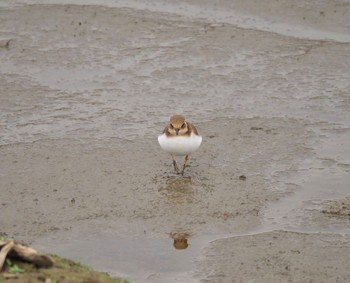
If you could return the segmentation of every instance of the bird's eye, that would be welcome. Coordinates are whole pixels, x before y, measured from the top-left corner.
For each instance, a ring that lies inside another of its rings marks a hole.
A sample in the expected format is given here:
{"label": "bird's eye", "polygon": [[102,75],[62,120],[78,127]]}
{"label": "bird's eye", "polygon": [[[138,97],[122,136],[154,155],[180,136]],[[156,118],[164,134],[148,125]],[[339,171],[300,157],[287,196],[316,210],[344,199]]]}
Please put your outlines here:
{"label": "bird's eye", "polygon": [[170,125],[170,128],[173,129],[174,129],[174,127],[171,123]]}
{"label": "bird's eye", "polygon": [[184,128],[182,129],[186,128],[186,124],[184,122],[181,127],[182,128]]}

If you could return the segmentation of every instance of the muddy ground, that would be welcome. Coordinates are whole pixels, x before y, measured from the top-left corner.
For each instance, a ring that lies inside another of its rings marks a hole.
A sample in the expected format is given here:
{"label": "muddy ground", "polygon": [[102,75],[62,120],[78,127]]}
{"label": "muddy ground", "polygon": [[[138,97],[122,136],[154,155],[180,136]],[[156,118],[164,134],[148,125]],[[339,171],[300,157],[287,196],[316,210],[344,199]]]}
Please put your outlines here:
{"label": "muddy ground", "polygon": [[[253,1],[237,1],[235,6],[225,1],[199,3],[194,0],[185,2],[159,1],[102,2],[105,6],[64,4],[42,4],[38,1],[16,2],[4,1],[0,10],[0,153],[1,165],[0,232],[32,244],[42,250],[72,257],[119,276],[125,276],[139,282],[346,282],[350,276],[349,236],[350,134],[350,41],[348,32],[350,7],[346,1],[324,1],[320,4],[313,1],[300,1],[290,6],[287,1],[268,1],[259,10]],[[204,140],[200,150],[191,156],[184,176],[174,174],[169,156],[160,149],[156,139],[172,114],[183,114],[197,127]],[[181,251],[174,249],[174,239],[188,242]]]}

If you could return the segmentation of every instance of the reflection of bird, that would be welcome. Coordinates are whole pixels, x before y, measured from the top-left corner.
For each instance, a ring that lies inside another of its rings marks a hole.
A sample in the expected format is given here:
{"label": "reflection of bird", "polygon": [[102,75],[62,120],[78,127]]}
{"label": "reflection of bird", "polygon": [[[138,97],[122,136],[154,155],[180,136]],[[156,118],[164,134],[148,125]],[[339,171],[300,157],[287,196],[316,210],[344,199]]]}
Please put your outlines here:
{"label": "reflection of bird", "polygon": [[165,128],[162,135],[158,135],[158,141],[161,147],[167,152],[171,154],[175,171],[179,174],[179,170],[174,156],[185,156],[183,167],[181,173],[183,176],[188,159],[188,155],[192,153],[198,149],[202,141],[202,137],[198,134],[197,130],[194,125],[191,124],[186,121],[184,116],[179,115],[175,115],[170,118],[169,124]]}
{"label": "reflection of bird", "polygon": [[177,249],[186,249],[188,246],[188,240],[185,238],[177,238],[179,239],[174,239],[174,243],[173,246]]}
{"label": "reflection of bird", "polygon": [[189,246],[188,241],[189,234],[185,233],[175,233],[171,235],[174,241],[173,245],[175,248],[180,250],[185,249]]}

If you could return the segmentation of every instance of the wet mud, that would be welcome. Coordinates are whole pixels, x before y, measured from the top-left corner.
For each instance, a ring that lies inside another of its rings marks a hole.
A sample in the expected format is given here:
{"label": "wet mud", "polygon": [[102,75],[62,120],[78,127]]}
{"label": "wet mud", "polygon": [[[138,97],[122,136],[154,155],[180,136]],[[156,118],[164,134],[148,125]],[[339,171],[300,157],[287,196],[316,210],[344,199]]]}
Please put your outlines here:
{"label": "wet mud", "polygon": [[[278,231],[279,230],[252,236],[234,237],[223,241],[221,240],[215,241],[207,251],[205,261],[207,266],[211,266],[211,274],[200,282],[281,282],[282,277],[284,282],[346,282],[350,276],[347,266],[349,263],[349,259],[345,257],[344,261],[339,261],[339,249],[349,252],[350,244],[349,237],[345,237],[331,234],[303,234],[294,232]],[[205,270],[200,270],[198,276],[205,272]],[[225,264],[227,260],[231,264]]]}
{"label": "wet mud", "polygon": [[[269,3],[259,11],[240,0],[235,8],[225,1],[216,1],[218,14],[212,13],[209,1],[202,7],[194,0],[190,2],[152,1],[132,1],[113,5],[107,1],[99,5],[41,4],[39,0],[22,3],[4,1],[0,9],[0,119],[1,197],[0,232],[32,244],[38,249],[79,260],[118,276],[124,276],[139,282],[294,282],[344,282],[348,275],[349,220],[350,140],[350,47],[346,33],[349,5],[325,0],[316,12],[313,1],[302,1],[290,8],[285,0],[278,4]],[[184,176],[175,174],[170,156],[161,150],[156,140],[172,114],[184,114],[204,138],[201,148],[191,156]],[[285,25],[277,25],[283,20],[270,11],[286,12]],[[230,16],[220,13],[226,9]]]}

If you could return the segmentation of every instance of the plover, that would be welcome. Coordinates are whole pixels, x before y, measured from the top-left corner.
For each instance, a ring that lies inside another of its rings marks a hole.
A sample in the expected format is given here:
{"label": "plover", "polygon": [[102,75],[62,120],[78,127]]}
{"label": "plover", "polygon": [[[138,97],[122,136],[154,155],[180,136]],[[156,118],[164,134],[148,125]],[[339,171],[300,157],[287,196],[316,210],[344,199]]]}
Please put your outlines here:
{"label": "plover", "polygon": [[176,161],[174,156],[185,156],[184,161],[183,167],[181,173],[183,175],[190,154],[197,150],[200,146],[203,138],[199,135],[197,130],[195,126],[186,121],[185,117],[180,115],[175,115],[170,118],[169,124],[165,128],[162,135],[158,135],[158,141],[161,147],[167,152],[171,154],[173,161],[173,165],[176,172],[179,173],[179,169]]}

